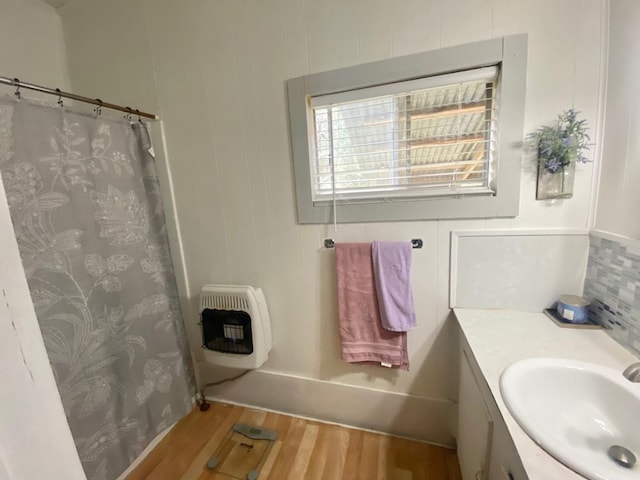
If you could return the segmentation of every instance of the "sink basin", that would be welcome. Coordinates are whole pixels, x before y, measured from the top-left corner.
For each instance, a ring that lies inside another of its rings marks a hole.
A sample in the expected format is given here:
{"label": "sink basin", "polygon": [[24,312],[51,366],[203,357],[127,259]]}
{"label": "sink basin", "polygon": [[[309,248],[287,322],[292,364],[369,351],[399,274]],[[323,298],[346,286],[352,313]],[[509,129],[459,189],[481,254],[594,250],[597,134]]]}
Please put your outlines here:
{"label": "sink basin", "polygon": [[640,479],[640,462],[629,468],[619,465],[608,454],[610,447],[618,445],[630,450],[640,461],[640,384],[631,382],[624,378],[621,371],[589,363],[570,360],[549,358],[534,358],[517,362],[507,368],[500,378],[500,388],[505,404],[522,429],[547,452],[569,468],[589,479],[596,480]]}

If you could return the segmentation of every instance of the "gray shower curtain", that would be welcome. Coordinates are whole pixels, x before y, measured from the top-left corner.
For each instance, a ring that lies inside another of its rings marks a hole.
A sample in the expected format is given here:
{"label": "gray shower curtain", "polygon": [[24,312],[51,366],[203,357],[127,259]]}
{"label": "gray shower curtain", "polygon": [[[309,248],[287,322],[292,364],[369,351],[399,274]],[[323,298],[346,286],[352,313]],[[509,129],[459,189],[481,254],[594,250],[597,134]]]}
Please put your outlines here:
{"label": "gray shower curtain", "polygon": [[157,434],[185,415],[192,407],[193,379],[171,260],[161,198],[147,131],[142,123],[86,115],[32,102],[1,99],[0,104],[0,169],[29,287],[62,400],[84,469],[90,480],[116,479]]}

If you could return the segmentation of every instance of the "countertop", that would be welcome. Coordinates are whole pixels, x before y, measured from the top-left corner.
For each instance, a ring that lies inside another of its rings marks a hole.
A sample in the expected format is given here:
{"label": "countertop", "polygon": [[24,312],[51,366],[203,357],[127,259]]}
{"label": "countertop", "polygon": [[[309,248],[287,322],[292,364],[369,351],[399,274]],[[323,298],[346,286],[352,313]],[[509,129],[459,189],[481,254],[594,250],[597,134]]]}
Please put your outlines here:
{"label": "countertop", "polygon": [[518,425],[509,412],[502,398],[499,387],[499,379],[502,372],[509,365],[519,360],[535,357],[551,357],[573,359],[594,363],[622,370],[632,363],[639,361],[633,355],[617,343],[604,330],[595,330],[563,328],[556,325],[542,313],[529,313],[499,310],[456,309],[454,312],[475,358],[490,388],[492,394],[503,417],[530,480],[585,480],[582,476],[569,469],[549,455],[532,440]]}

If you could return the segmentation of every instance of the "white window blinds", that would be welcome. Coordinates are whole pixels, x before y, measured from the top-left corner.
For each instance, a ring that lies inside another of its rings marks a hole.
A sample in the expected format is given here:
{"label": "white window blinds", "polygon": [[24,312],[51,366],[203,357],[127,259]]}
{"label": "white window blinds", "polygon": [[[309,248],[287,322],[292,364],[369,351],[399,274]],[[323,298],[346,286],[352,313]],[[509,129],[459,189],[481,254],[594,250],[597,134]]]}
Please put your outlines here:
{"label": "white window blinds", "polygon": [[466,71],[327,95],[311,97],[314,140],[310,148],[312,196],[314,202],[320,203],[334,199],[359,201],[384,200],[395,198],[471,194],[493,194],[495,168],[492,164],[496,142],[497,92],[498,67],[487,67]]}

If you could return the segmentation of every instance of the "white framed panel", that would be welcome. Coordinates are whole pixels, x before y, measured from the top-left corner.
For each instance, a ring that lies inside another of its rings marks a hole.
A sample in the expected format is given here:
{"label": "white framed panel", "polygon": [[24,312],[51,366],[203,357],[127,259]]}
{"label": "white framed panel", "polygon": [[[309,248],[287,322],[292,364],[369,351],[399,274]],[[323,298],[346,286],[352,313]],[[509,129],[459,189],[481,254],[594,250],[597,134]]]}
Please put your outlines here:
{"label": "white framed panel", "polygon": [[492,308],[525,311],[540,311],[551,306],[558,296],[564,294],[582,294],[589,249],[589,231],[580,229],[525,229],[521,230],[451,231],[450,285],[449,308]]}

